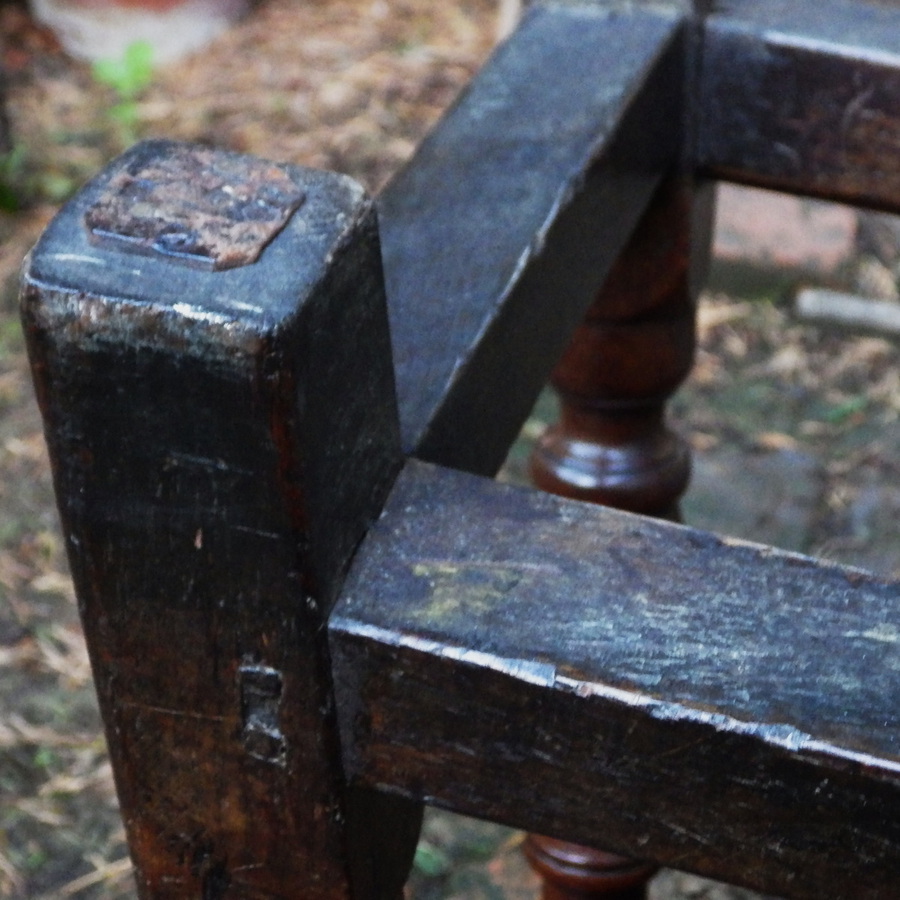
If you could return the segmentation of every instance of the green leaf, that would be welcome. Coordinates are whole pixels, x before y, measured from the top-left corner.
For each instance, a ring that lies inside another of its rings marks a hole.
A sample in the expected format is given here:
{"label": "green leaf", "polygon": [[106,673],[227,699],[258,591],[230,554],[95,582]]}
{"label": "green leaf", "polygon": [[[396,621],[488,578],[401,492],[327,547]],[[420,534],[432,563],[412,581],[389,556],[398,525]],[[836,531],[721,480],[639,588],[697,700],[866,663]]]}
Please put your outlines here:
{"label": "green leaf", "polygon": [[21,203],[17,193],[0,179],[0,212],[9,213],[14,213],[20,210]]}
{"label": "green leaf", "polygon": [[144,90],[150,85],[153,75],[153,47],[148,41],[136,41],[129,45],[124,54],[124,65],[127,75],[129,88],[136,94]]}
{"label": "green leaf", "polygon": [[126,101],[115,105],[109,108],[108,113],[110,118],[123,125],[129,127],[136,125],[138,117],[138,111],[137,106],[134,102]]}
{"label": "green leaf", "polygon": [[123,78],[123,65],[120,60],[108,59],[96,60],[92,65],[92,76],[98,82],[118,90]]}
{"label": "green leaf", "polygon": [[61,203],[73,195],[77,189],[78,185],[75,179],[66,175],[50,172],[39,177],[38,184],[41,194],[53,203]]}
{"label": "green leaf", "polygon": [[824,414],[823,419],[830,424],[839,425],[859,413],[865,410],[868,404],[868,398],[864,396],[851,398],[833,407]]}
{"label": "green leaf", "polygon": [[17,144],[9,151],[0,155],[0,211],[7,212],[17,212],[22,206],[23,183],[25,172],[26,154],[23,146]]}
{"label": "green leaf", "polygon": [[135,41],[127,47],[121,59],[104,59],[96,61],[92,67],[92,74],[95,80],[112,88],[123,101],[133,100],[151,84],[153,73],[153,47],[148,41]]}
{"label": "green leaf", "polygon": [[46,770],[56,768],[59,763],[57,755],[49,748],[41,746],[36,751],[33,760],[35,767]]}
{"label": "green leaf", "polygon": [[447,873],[452,868],[452,862],[446,853],[439,848],[423,840],[419,844],[416,849],[413,865],[416,870],[429,877],[439,877]]}

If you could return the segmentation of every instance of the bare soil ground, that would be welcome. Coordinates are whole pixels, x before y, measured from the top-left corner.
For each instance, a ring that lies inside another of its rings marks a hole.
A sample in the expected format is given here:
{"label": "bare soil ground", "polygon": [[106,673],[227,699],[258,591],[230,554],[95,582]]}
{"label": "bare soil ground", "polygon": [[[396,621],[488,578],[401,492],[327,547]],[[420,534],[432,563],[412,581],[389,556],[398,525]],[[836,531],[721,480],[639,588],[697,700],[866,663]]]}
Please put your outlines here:
{"label": "bare soil ground", "polygon": [[[134,890],[82,638],[53,506],[49,474],[16,311],[16,279],[20,260],[59,204],[133,137],[109,111],[115,95],[58,50],[51,36],[35,28],[19,3],[0,5],[12,148],[3,158],[0,181],[20,199],[21,208],[0,213],[0,898],[131,898]],[[673,404],[673,415],[698,452],[697,481],[686,503],[688,521],[900,575],[900,548],[895,529],[900,505],[900,352],[881,336],[841,334],[797,324],[784,298],[796,276],[744,271],[737,282],[719,270],[701,308],[701,346],[693,379]],[[347,172],[375,191],[404,162],[421,136],[477,68],[493,45],[497,6],[489,0],[437,5],[416,0],[267,0],[253,16],[204,52],[159,72],[136,103],[136,132],[202,141],[283,160]],[[428,818],[410,887],[411,898],[535,898],[537,885],[517,854],[521,836],[498,827],[436,814]],[[654,884],[654,898],[739,898],[748,894],[669,872]],[[507,467],[506,477],[520,478],[528,441],[554,413],[549,396],[542,399]],[[874,263],[869,257],[851,260],[830,278],[850,284]],[[893,275],[883,264],[877,273],[896,293]]]}

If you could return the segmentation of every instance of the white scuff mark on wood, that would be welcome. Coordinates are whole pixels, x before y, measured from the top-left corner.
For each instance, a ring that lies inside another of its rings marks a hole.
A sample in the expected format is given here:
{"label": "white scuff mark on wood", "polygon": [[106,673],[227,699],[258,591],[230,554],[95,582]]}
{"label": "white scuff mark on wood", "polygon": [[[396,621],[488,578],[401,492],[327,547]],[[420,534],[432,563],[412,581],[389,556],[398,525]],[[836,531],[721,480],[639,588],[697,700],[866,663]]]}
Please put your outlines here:
{"label": "white scuff mark on wood", "polygon": [[214,721],[223,722],[230,721],[231,717],[220,715],[215,715],[202,713],[190,710],[182,710],[131,701],[118,701],[119,707],[133,708],[163,715],[168,717],[193,719],[201,721]]}
{"label": "white scuff mark on wood", "polygon": [[655,720],[705,726],[715,733],[724,733],[752,738],[794,753],[837,758],[898,776],[900,772],[900,758],[885,758],[820,740],[788,723],[744,721],[730,715],[665,700],[631,689],[623,689],[599,682],[558,675],[555,664],[533,660],[502,657],[486,652],[455,646],[338,616],[332,620],[331,627],[395,647],[401,647],[490,669],[529,683],[573,693],[582,698],[595,698],[638,710]]}
{"label": "white scuff mark on wood", "polygon": [[501,657],[493,654],[464,648],[444,647],[441,652],[441,656],[497,671],[528,683],[549,687],[553,687],[556,679],[556,667],[552,664],[526,659]]}
{"label": "white scuff mark on wood", "polygon": [[844,633],[844,637],[851,638],[862,638],[878,642],[890,644],[900,644],[900,628],[891,623],[881,623],[863,631],[849,631]]}
{"label": "white scuff mark on wood", "polygon": [[557,678],[557,684],[566,687],[582,697],[600,697],[645,711],[654,719],[673,722],[681,722],[710,726],[714,731],[752,737],[771,745],[782,747],[792,752],[822,754],[900,774],[900,760],[887,759],[820,740],[786,723],[776,723],[744,721],[725,714],[665,701],[637,692],[615,688],[601,683],[579,681],[567,678]]}
{"label": "white scuff mark on wood", "polygon": [[82,254],[68,253],[54,253],[50,255],[52,259],[63,262],[68,262],[85,263],[105,267],[109,264],[106,261],[97,257],[90,256]]}
{"label": "white scuff mark on wood", "polygon": [[231,525],[230,528],[234,531],[245,533],[273,540],[280,540],[283,536],[276,532],[272,532],[253,527],[241,525]]}
{"label": "white scuff mark on wood", "polygon": [[454,646],[414,635],[398,632],[350,619],[334,617],[331,623],[331,628],[339,628],[354,634],[396,647],[402,647],[431,655],[450,659],[499,672],[529,683],[551,688],[556,684],[556,667],[552,664],[524,658],[509,658],[470,648]]}

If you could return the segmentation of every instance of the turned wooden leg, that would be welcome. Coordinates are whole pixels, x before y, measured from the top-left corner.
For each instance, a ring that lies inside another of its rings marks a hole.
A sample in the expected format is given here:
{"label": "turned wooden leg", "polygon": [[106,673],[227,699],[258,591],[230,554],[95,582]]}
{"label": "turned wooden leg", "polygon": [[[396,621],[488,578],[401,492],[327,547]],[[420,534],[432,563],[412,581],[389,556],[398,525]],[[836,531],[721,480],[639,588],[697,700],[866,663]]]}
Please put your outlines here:
{"label": "turned wooden leg", "polygon": [[[690,455],[687,443],[666,426],[664,406],[691,368],[694,349],[695,295],[705,265],[712,208],[710,187],[698,191],[683,178],[671,178],[661,188],[550,378],[561,399],[561,417],[539,439],[529,462],[533,483],[548,492],[640,513],[678,519],[678,501],[690,478]],[[529,862],[544,879],[543,900],[641,900],[655,865],[532,834],[525,845]],[[692,245],[700,248],[704,254],[691,259]]]}
{"label": "turned wooden leg", "polygon": [[539,835],[529,835],[525,843],[525,853],[530,864],[543,878],[542,900],[580,900],[586,898],[602,897],[608,900],[642,900],[646,893],[646,884],[659,868],[655,864],[633,860],[617,855]]}

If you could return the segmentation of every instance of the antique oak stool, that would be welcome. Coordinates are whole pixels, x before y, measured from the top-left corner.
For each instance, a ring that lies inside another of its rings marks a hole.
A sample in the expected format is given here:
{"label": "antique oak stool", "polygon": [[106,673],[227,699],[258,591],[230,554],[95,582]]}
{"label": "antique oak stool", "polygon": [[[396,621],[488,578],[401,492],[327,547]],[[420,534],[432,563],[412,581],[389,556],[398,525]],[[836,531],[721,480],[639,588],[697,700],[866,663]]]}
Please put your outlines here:
{"label": "antique oak stool", "polygon": [[[534,831],[528,853],[546,879],[546,897],[638,897],[655,865],[668,865],[789,897],[895,898],[900,874],[900,586],[860,572],[638,516],[674,517],[690,468],[685,443],[665,428],[664,403],[691,366],[694,300],[703,278],[711,212],[709,179],[723,178],[890,210],[900,205],[900,9],[863,0],[726,0],[716,3],[597,1],[537,4],[376,201],[345,177],[164,141],[143,143],[112,164],[60,212],[26,262],[21,304],[74,577],[140,893],[143,898],[399,898],[425,802]],[[563,420],[540,443],[532,466],[538,484],[575,501],[491,481],[543,384],[561,356],[552,378],[563,397]]]}

